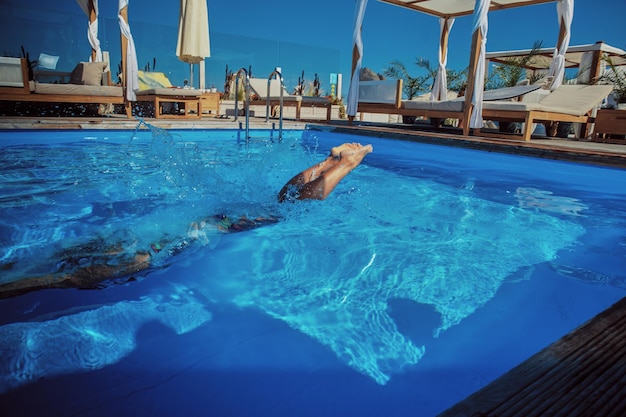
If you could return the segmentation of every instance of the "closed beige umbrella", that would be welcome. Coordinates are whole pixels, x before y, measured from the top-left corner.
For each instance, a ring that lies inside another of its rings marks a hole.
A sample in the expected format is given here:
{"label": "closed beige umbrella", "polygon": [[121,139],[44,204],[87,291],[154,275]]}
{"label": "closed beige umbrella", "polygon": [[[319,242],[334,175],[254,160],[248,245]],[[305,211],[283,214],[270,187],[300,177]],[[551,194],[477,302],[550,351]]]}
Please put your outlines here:
{"label": "closed beige umbrella", "polygon": [[[181,0],[180,5],[180,11],[179,30],[176,54],[180,60],[190,64],[190,83],[193,88],[193,65],[203,63],[205,58],[210,56],[210,44],[209,33],[208,10],[206,0]],[[200,65],[200,88],[204,89],[204,67]]]}

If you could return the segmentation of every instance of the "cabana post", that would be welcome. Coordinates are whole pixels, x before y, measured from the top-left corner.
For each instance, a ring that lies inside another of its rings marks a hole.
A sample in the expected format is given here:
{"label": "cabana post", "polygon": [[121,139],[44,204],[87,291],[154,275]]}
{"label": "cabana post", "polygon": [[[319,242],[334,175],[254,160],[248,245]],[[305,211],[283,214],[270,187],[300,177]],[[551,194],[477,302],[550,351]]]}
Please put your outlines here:
{"label": "cabana post", "polygon": [[359,82],[360,73],[362,65],[363,52],[362,33],[362,26],[365,12],[368,0],[359,0],[355,13],[355,20],[353,32],[352,70],[351,75],[351,79],[347,102],[347,113],[350,123],[352,122],[357,112],[358,108]]}
{"label": "cabana post", "polygon": [[92,49],[92,52],[90,58],[91,62],[99,62],[103,61],[103,56],[98,35],[98,19],[99,13],[98,0],[77,0],[78,4],[88,18],[88,39]]}

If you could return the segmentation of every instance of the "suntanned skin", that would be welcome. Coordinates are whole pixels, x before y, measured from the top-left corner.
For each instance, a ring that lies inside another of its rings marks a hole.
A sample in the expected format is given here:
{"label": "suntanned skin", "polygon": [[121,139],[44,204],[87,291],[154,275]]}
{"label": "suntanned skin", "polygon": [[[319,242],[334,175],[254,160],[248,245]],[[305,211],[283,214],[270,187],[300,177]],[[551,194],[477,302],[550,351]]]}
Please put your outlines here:
{"label": "suntanned skin", "polygon": [[293,177],[280,191],[278,197],[279,201],[282,202],[289,198],[290,191],[295,191],[296,195],[293,198],[301,200],[306,199],[313,199],[324,200],[330,194],[343,178],[359,165],[365,156],[373,151],[372,145],[361,145],[357,143],[348,143],[332,148],[331,153],[324,161],[307,169]]}
{"label": "suntanned skin", "polygon": [[[88,242],[83,248],[71,249],[60,255],[61,260],[60,264],[69,265],[67,270],[49,274],[21,279],[0,285],[0,299],[7,298],[42,289],[63,288],[97,288],[104,281],[125,278],[131,279],[133,275],[153,267],[151,260],[152,254],[160,251],[162,246],[168,245],[166,241],[154,244],[150,247],[130,254],[125,252],[122,244],[117,244],[101,249],[96,249],[103,246],[101,241]],[[346,143],[331,149],[330,155],[323,161],[301,172],[285,184],[278,195],[278,201],[311,199],[324,200],[332,192],[342,179],[361,163],[364,157],[373,151],[372,146],[355,143]],[[249,219],[244,216],[232,221],[225,216],[219,215],[191,223],[187,235],[190,240],[205,243],[206,235],[202,230],[207,227],[213,228],[225,233],[245,231],[266,224],[276,223],[278,219],[273,217]],[[90,260],[87,266],[75,266],[84,259]],[[11,265],[0,265],[0,267],[10,269]]]}

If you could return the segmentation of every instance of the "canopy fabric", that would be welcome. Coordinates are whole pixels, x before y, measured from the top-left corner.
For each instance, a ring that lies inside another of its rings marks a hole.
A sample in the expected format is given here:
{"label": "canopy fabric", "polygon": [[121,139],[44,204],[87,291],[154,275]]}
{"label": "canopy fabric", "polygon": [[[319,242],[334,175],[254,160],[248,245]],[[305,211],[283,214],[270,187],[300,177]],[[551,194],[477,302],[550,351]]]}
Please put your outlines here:
{"label": "canopy fabric", "polygon": [[[577,68],[583,65],[584,54],[588,52],[596,52],[611,58],[615,65],[626,65],[626,50],[615,47],[602,42],[591,44],[569,46],[564,57],[564,64],[565,68]],[[554,55],[555,48],[542,48],[535,51],[535,55],[526,63],[525,68],[531,70],[545,70],[549,69]],[[531,53],[531,49],[523,50],[501,51],[487,52],[486,59],[491,62],[506,64],[508,59],[527,56]]]}
{"label": "canopy fabric", "polygon": [[208,10],[206,0],[180,0],[180,13],[178,37],[176,50],[176,54],[181,61],[192,64],[197,64],[204,60],[205,57],[210,57],[210,46],[208,16]]}
{"label": "canopy fabric", "polygon": [[[593,75],[592,77],[593,52],[589,51],[582,54],[579,71],[577,75],[577,79],[576,84],[588,84],[592,81]],[[604,73],[604,70],[601,70],[602,74]]]}
{"label": "canopy fabric", "polygon": [[440,33],[439,54],[439,58],[437,72],[432,89],[432,93],[430,97],[431,101],[441,101],[447,99],[447,76],[446,71],[448,47],[448,37],[451,29],[454,23],[455,19],[451,18],[440,18]]}
{"label": "canopy fabric", "polygon": [[[475,0],[378,0],[382,2],[408,8],[417,11],[442,18],[451,18],[468,15],[472,14],[475,8]],[[500,10],[524,6],[553,2],[556,0],[492,0],[488,11]]]}
{"label": "canopy fabric", "polygon": [[88,39],[93,51],[90,61],[99,62],[103,61],[103,56],[98,35],[98,19],[99,15],[98,0],[76,0],[79,5],[88,18]]}
{"label": "canopy fabric", "polygon": [[128,101],[136,101],[136,95],[135,91],[139,89],[138,70],[138,64],[134,42],[127,19],[127,11],[129,0],[118,0],[118,17],[123,43],[127,46],[122,48],[123,60],[124,64],[123,71],[125,90],[125,96]]}
{"label": "canopy fabric", "polygon": [[565,54],[568,48],[571,36],[571,26],[573,18],[574,2],[573,0],[560,0],[557,4],[557,13],[561,30],[560,29],[559,39],[555,48],[553,60],[548,74],[554,77],[550,89],[553,91],[561,85],[563,80],[565,68]]}
{"label": "canopy fabric", "polygon": [[351,80],[347,100],[347,114],[350,118],[356,116],[358,107],[359,81],[363,55],[363,45],[361,33],[361,29],[368,0],[359,0],[356,7],[354,28],[353,31],[353,64]]}
{"label": "canopy fabric", "polygon": [[475,129],[482,128],[483,124],[482,115],[485,69],[485,60],[488,25],[488,16],[490,0],[479,0],[475,2],[474,22],[473,29],[474,33],[480,32],[480,43],[478,46],[478,56],[476,66],[476,70],[474,74],[474,82],[472,98],[472,112],[470,116],[470,120],[469,127]]}

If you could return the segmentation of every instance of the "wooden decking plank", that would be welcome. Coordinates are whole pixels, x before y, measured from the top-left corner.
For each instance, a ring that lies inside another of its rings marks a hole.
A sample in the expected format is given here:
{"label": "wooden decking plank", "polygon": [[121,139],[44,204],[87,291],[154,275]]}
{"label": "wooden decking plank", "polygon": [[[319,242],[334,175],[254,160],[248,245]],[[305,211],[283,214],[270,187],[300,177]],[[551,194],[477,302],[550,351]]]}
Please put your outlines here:
{"label": "wooden decking plank", "polygon": [[[621,369],[621,375],[616,382],[614,381],[605,392],[598,393],[596,401],[586,408],[586,415],[595,416],[605,416],[618,415],[623,416],[624,412],[626,409],[626,395],[624,395],[624,387],[626,387],[626,376],[624,372],[626,364],[622,358]],[[614,410],[616,410],[621,414],[612,414]]]}
{"label": "wooden decking plank", "polygon": [[[614,336],[615,333],[611,331],[604,331],[604,338],[597,338],[589,346],[581,346],[579,349],[583,351],[589,351],[590,353],[583,362],[571,365],[571,372],[560,375],[558,394],[559,400],[551,399],[553,403],[551,407],[546,409],[546,413],[552,413],[557,416],[558,412],[568,416],[573,414],[576,410],[580,410],[579,406],[584,399],[583,394],[588,387],[596,385],[604,377],[611,377],[613,366],[617,363],[617,359],[615,355],[619,354],[620,342]],[[619,327],[626,325],[626,319],[615,323],[611,328],[619,331]],[[567,413],[567,409],[572,410]]]}
{"label": "wooden decking plank", "polygon": [[626,343],[621,331],[626,325],[626,320],[622,320],[611,328],[607,329],[607,332],[611,337],[610,343],[603,347],[597,366],[588,365],[589,374],[587,383],[573,388],[571,393],[573,398],[568,403],[562,410],[566,412],[569,410],[587,410],[595,404],[593,403],[605,402],[611,398],[606,396],[611,388],[619,384],[621,379],[626,373],[623,359],[626,352]]}
{"label": "wooden decking plank", "polygon": [[[616,368],[619,364],[620,357],[623,353],[623,342],[614,335],[619,333],[620,328],[616,325],[611,328],[612,332],[605,332],[609,336],[602,341],[598,340],[595,346],[589,347],[592,352],[588,360],[574,368],[575,373],[570,379],[565,376],[561,378],[564,384],[559,387],[559,401],[553,401],[551,407],[545,410],[546,415],[554,415],[571,416],[588,407],[584,405],[586,397],[598,391],[606,380],[613,380]],[[619,321],[620,326],[626,325],[626,320]],[[584,345],[581,349],[587,349]]]}
{"label": "wooden decking plank", "polygon": [[566,393],[588,377],[584,363],[594,366],[599,363],[602,359],[595,349],[584,350],[576,349],[566,356],[557,358],[558,362],[540,379],[534,381],[531,385],[526,387],[498,407],[489,412],[504,417],[546,415],[555,415],[560,408],[567,404],[567,398],[563,401]]}
{"label": "wooden decking plank", "polygon": [[578,343],[571,345],[569,350],[561,351],[554,358],[555,363],[549,370],[514,394],[505,401],[501,402],[498,406],[489,412],[502,417],[548,415],[548,409],[562,398],[566,393],[585,380],[588,374],[585,364],[590,364],[594,366],[604,361],[603,353],[594,348],[595,343],[608,346],[611,342],[611,332],[603,332],[589,341],[580,339]]}
{"label": "wooden decking plank", "polygon": [[609,378],[603,379],[602,384],[595,386],[591,392],[582,394],[583,399],[578,408],[586,414],[592,416],[601,415],[606,415],[609,410],[619,406],[621,410],[626,409],[626,404],[619,405],[619,401],[624,402],[625,398],[622,392],[626,384],[626,379],[623,370],[626,366],[622,364],[622,370],[621,375],[615,374]]}
{"label": "wooden decking plank", "polygon": [[[487,416],[528,416],[552,406],[554,400],[547,395],[562,389],[565,394],[576,389],[580,393],[586,384],[591,384],[600,388],[612,383],[619,386],[618,394],[609,397],[604,393],[593,393],[599,397],[595,401],[589,396],[574,401],[579,407],[573,407],[567,416],[588,415],[588,410],[599,410],[594,416],[609,416],[616,410],[623,414],[626,410],[626,403],[620,394],[624,386],[624,374],[626,346],[626,296],[606,310],[485,387],[439,415],[443,417],[482,415]],[[566,395],[562,397],[561,405],[565,404],[572,396]],[[602,407],[610,402],[612,407]],[[595,379],[585,380],[586,376]]]}

